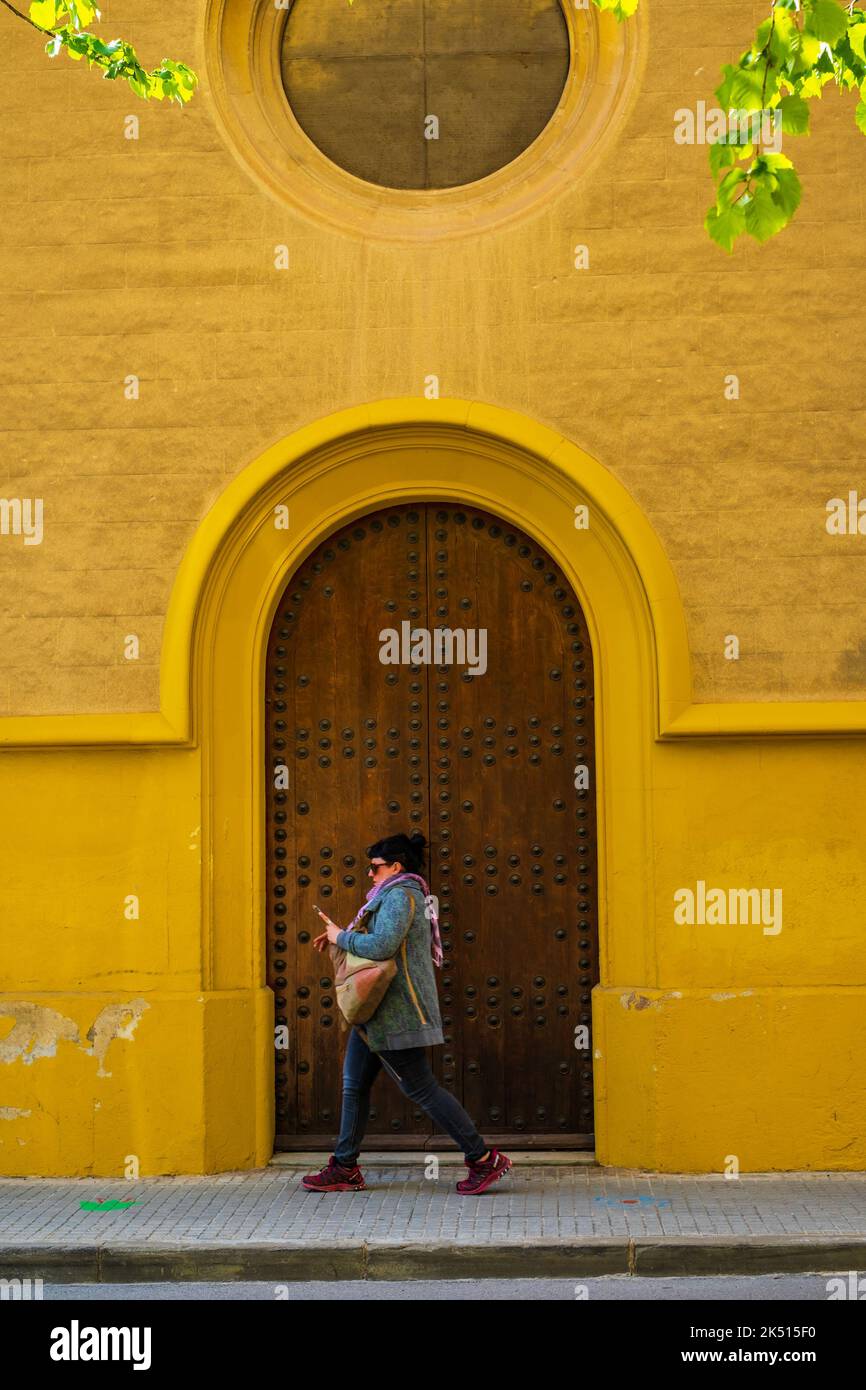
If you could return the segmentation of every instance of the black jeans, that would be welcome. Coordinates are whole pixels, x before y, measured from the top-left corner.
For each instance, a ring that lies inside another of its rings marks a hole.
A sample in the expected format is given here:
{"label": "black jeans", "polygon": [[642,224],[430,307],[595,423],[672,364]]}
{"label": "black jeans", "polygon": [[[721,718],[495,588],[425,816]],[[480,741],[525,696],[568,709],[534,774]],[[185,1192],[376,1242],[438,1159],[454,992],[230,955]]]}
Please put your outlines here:
{"label": "black jeans", "polygon": [[371,1088],[383,1065],[409,1099],[426,1111],[438,1129],[448,1133],[470,1161],[477,1161],[487,1148],[469,1115],[452,1095],[439,1085],[431,1070],[425,1047],[373,1052],[353,1026],[350,1032],[344,1060],[341,1129],[335,1152],[336,1161],[343,1167],[353,1167],[357,1162],[368,1119]]}

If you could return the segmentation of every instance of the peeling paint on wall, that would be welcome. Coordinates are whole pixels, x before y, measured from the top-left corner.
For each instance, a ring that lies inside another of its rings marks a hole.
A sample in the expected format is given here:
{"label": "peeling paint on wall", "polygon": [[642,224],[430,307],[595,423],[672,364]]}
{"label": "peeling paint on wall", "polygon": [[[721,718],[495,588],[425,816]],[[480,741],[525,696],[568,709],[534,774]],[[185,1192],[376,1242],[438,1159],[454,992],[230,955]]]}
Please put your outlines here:
{"label": "peeling paint on wall", "polygon": [[12,1030],[0,1043],[0,1060],[8,1064],[19,1060],[29,1065],[39,1058],[55,1056],[60,1041],[66,1040],[79,1043],[79,1031],[74,1021],[49,1008],[26,1002],[0,1003],[0,1016],[11,1017],[15,1020]]}
{"label": "peeling paint on wall", "polygon": [[623,994],[620,998],[620,1003],[625,1010],[632,1008],[639,1011],[648,1007],[650,1002],[648,998],[633,991],[628,994]]}
{"label": "peeling paint on wall", "polygon": [[97,1075],[107,1077],[113,1075],[102,1067],[109,1047],[115,1039],[131,1040],[142,1014],[150,1005],[141,997],[125,1003],[108,1004],[100,1011],[87,1033],[88,1048],[81,1042],[77,1023],[55,1011],[40,1005],[26,1002],[0,1003],[0,1018],[11,1017],[14,1021],[13,1029],[0,1042],[0,1060],[8,1064],[19,1061],[29,1064],[40,1058],[55,1056],[59,1042],[65,1040],[79,1045],[88,1054],[98,1059]]}
{"label": "peeling paint on wall", "polygon": [[31,1112],[29,1109],[25,1110],[6,1106],[0,1106],[0,1120],[13,1120],[18,1118],[30,1116]]}
{"label": "peeling paint on wall", "polygon": [[107,1051],[112,1041],[119,1039],[132,1040],[134,1033],[142,1014],[150,1006],[142,997],[126,1003],[107,1005],[100,1013],[86,1035],[92,1046],[87,1051],[98,1058],[97,1076],[111,1076],[112,1073],[104,1070],[103,1065]]}
{"label": "peeling paint on wall", "polygon": [[652,999],[635,991],[620,996],[620,1004],[626,1010],[632,1009],[640,1011],[650,1008],[659,1009],[668,999],[678,999],[682,997],[682,991],[667,991],[656,999]]}
{"label": "peeling paint on wall", "polygon": [[652,1001],[646,996],[633,992],[624,998],[623,1003],[624,1008],[628,1009],[632,1008],[636,1011],[641,1011],[651,1006]]}

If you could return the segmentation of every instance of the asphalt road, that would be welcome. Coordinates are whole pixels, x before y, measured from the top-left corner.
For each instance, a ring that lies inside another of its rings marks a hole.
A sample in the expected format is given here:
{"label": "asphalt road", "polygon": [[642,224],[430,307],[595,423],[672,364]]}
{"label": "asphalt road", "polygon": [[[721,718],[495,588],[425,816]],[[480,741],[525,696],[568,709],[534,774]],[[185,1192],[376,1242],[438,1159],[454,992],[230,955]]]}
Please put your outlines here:
{"label": "asphalt road", "polygon": [[340,1297],[368,1301],[575,1301],[584,1288],[589,1301],[730,1301],[762,1303],[768,1301],[828,1301],[827,1280],[834,1277],[847,1278],[847,1274],[813,1274],[672,1278],[640,1278],[621,1275],[574,1281],[561,1279],[417,1281],[405,1282],[369,1281],[273,1284],[256,1282],[212,1283],[44,1285],[45,1301],[156,1300],[189,1301],[210,1300],[247,1301],[287,1301],[310,1301],[329,1301]]}

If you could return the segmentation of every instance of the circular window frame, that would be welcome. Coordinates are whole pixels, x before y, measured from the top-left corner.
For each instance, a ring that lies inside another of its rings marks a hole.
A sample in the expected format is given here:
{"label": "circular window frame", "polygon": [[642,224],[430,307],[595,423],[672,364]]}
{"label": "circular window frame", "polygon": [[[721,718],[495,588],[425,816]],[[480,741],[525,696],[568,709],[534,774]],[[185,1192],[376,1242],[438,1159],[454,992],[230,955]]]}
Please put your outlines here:
{"label": "circular window frame", "polygon": [[643,5],[634,17],[623,23],[595,8],[578,9],[568,0],[560,0],[567,27],[570,53],[564,93],[548,124],[520,156],[476,182],[443,189],[398,189],[370,183],[338,166],[315,145],[294,116],[282,82],[281,51],[289,10],[275,8],[274,0],[207,0],[203,21],[203,43],[210,90],[225,140],[238,158],[273,197],[321,224],[368,239],[420,242],[480,234],[517,219],[550,200],[592,166],[627,117],[637,96],[646,53]]}

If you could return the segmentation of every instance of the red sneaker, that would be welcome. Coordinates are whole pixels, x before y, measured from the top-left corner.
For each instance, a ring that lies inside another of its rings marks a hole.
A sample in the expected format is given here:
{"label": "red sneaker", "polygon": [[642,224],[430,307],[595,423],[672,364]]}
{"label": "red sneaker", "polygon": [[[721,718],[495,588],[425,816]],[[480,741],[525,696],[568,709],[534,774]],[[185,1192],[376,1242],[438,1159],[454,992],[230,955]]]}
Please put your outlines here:
{"label": "red sneaker", "polygon": [[513,1165],[512,1160],[495,1148],[491,1148],[487,1161],[474,1163],[466,1159],[464,1161],[469,1170],[468,1176],[456,1185],[456,1190],[461,1193],[474,1195],[482,1193],[493,1183],[504,1176]]}
{"label": "red sneaker", "polygon": [[366,1190],[366,1186],[360,1167],[344,1168],[336,1162],[334,1155],[331,1155],[325,1168],[316,1174],[303,1176],[302,1185],[308,1190],[320,1192]]}

